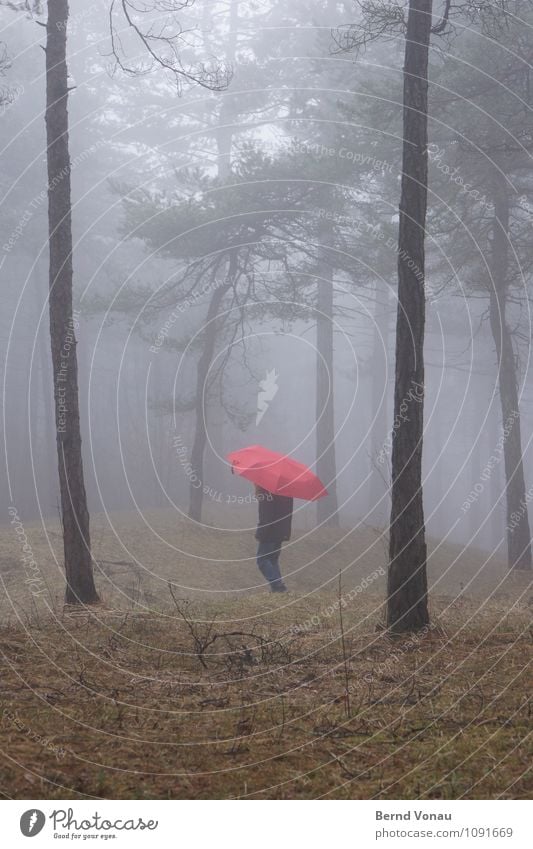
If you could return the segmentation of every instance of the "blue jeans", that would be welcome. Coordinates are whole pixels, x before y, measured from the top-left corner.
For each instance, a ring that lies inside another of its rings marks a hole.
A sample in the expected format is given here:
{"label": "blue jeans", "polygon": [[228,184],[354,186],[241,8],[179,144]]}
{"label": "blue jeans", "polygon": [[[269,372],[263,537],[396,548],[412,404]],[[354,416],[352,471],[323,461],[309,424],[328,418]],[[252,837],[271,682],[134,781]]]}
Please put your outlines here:
{"label": "blue jeans", "polygon": [[259,542],[257,553],[257,564],[263,576],[270,585],[270,588],[274,591],[284,587],[280,572],[279,561],[282,543],[278,542]]}

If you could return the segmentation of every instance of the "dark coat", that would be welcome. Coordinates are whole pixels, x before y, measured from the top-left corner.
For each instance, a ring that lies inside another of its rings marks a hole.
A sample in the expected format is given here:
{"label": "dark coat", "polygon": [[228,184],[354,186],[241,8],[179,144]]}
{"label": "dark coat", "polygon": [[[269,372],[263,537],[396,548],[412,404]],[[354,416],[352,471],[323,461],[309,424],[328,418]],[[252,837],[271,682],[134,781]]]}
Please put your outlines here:
{"label": "dark coat", "polygon": [[276,542],[281,543],[290,539],[291,533],[293,506],[293,498],[270,493],[265,490],[260,490],[257,494],[259,512],[258,523],[255,538],[260,542]]}

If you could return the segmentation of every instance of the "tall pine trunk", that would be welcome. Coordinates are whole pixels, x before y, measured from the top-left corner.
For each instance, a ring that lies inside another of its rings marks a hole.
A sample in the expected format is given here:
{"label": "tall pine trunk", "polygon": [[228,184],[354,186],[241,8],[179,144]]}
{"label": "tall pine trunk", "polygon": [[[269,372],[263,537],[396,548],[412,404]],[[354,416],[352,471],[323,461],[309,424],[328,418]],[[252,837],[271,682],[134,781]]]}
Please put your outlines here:
{"label": "tall pine trunk", "polygon": [[221,285],[215,288],[211,296],[205,323],[203,334],[201,354],[197,366],[195,400],[195,426],[193,443],[190,458],[191,472],[189,488],[189,509],[188,514],[191,519],[200,522],[202,518],[202,511],[204,492],[204,457],[207,440],[207,428],[209,376],[209,372],[213,359],[218,329],[218,320],[221,304],[225,294],[234,282],[237,271],[237,254],[232,252],[230,256],[226,281]]}
{"label": "tall pine trunk", "polygon": [[390,306],[389,301],[389,287],[378,280],[375,285],[375,298],[370,382],[371,413],[370,456],[370,477],[368,491],[369,498],[368,509],[368,521],[377,527],[385,527],[390,507],[388,492],[386,454],[388,401],[387,371],[388,363],[389,331]]}
{"label": "tall pine trunk", "polygon": [[523,465],[521,438],[521,429],[516,368],[512,337],[506,318],[508,261],[509,199],[504,177],[499,173],[494,176],[493,196],[494,214],[491,257],[490,324],[497,352],[499,389],[504,440],[503,445],[506,486],[506,506],[508,561],[509,568],[530,569],[532,564],[531,549],[531,540]]}
{"label": "tall pine trunk", "polygon": [[387,626],[392,631],[398,632],[423,629],[428,623],[426,549],[422,485],[424,366],[423,356],[425,313],[424,251],[428,169],[427,145],[428,61],[431,26],[432,0],[410,0],[408,18],[405,53],[403,104],[403,150],[398,253],[398,295],[394,408],[394,433],[392,451],[392,473],[389,560],[387,595]]}
{"label": "tall pine trunk", "polygon": [[[207,440],[207,427],[206,382],[213,356],[216,342],[217,326],[216,321],[224,295],[233,283],[236,270],[237,257],[232,251],[229,261],[227,285],[215,288],[209,304],[202,350],[197,368],[195,403],[195,427],[190,459],[192,470],[189,486],[189,518],[201,522],[204,496],[203,485],[204,457]],[[227,180],[231,175],[231,155],[234,130],[232,123],[234,119],[234,111],[230,97],[223,97],[215,134],[215,141],[217,148],[217,175],[220,180]],[[234,61],[236,55],[239,0],[231,0],[229,15],[229,29],[226,59],[229,67]],[[209,9],[207,3],[204,12],[204,38],[209,31]]]}
{"label": "tall pine trunk", "polygon": [[73,317],[73,284],[70,163],[68,131],[68,94],[66,52],[66,30],[69,11],[68,0],[49,0],[48,7],[46,50],[46,117],[48,178],[50,327],[54,388],[56,429],[66,580],[66,603],[88,604],[98,602],[92,569],[89,520],[83,472],[79,413],[77,356]]}
{"label": "tall pine trunk", "polygon": [[317,321],[316,340],[317,354],[316,377],[316,441],[317,459],[316,468],[317,474],[328,490],[328,496],[317,501],[317,520],[319,524],[330,527],[339,527],[338,504],[336,486],[336,467],[334,401],[333,318],[334,301],[333,292],[333,273],[331,267],[324,261],[319,270],[319,277],[317,281]]}

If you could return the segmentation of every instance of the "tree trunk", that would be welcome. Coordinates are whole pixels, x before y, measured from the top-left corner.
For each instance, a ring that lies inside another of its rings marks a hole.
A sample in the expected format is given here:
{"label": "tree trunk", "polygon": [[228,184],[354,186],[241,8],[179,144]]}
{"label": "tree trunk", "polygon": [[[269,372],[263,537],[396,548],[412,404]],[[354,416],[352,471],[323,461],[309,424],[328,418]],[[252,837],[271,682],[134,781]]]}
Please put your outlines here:
{"label": "tree trunk", "polygon": [[[502,477],[499,464],[492,468],[489,491],[490,506],[491,514],[489,520],[489,546],[495,551],[499,549],[503,541],[503,518]],[[495,397],[489,411],[489,416],[486,441],[487,447],[486,459],[488,460],[494,453],[499,439],[499,428],[498,424],[499,414]]]}
{"label": "tree trunk", "polygon": [[336,462],[335,439],[334,402],[333,324],[333,311],[334,307],[333,288],[333,273],[331,268],[325,261],[319,270],[320,277],[317,281],[317,326],[316,407],[316,422],[317,474],[328,490],[328,496],[317,501],[317,520],[320,525],[331,527],[339,527],[338,505],[336,486]]}
{"label": "tree trunk", "polygon": [[375,287],[375,298],[371,369],[371,449],[370,454],[371,472],[368,491],[369,495],[368,514],[369,522],[377,527],[384,527],[390,510],[388,491],[386,454],[388,397],[387,374],[389,330],[389,287],[377,280]]}
{"label": "tree trunk", "polygon": [[521,438],[521,429],[516,368],[512,337],[506,318],[508,258],[509,201],[505,178],[498,172],[494,178],[493,200],[494,204],[494,215],[491,260],[490,317],[491,329],[495,343],[498,363],[498,377],[504,441],[503,446],[506,487],[506,505],[508,561],[509,568],[530,569],[532,564],[531,551],[531,541],[523,466]]}
{"label": "tree trunk", "polygon": [[42,492],[39,491],[39,499],[44,501],[43,511],[45,516],[57,516],[58,493],[57,488],[57,468],[53,449],[56,436],[54,424],[54,411],[52,403],[51,391],[53,384],[50,373],[49,351],[44,320],[37,332],[37,328],[40,318],[40,307],[44,302],[43,284],[48,287],[44,274],[41,278],[41,269],[40,264],[37,268],[35,325],[37,334],[36,351],[39,361],[38,367],[39,373],[40,393],[42,397],[42,409],[43,421],[40,429],[41,445],[40,451],[43,458],[43,491],[47,493],[46,499],[42,499]]}
{"label": "tree trunk", "polygon": [[431,438],[429,455],[435,459],[431,464],[431,487],[433,498],[435,519],[434,523],[435,531],[433,535],[443,537],[449,530],[443,519],[446,515],[446,498],[443,474],[446,462],[446,454],[443,449],[447,436],[444,411],[443,407],[436,401],[432,417]]}
{"label": "tree trunk", "polygon": [[406,36],[403,103],[403,149],[398,254],[398,296],[392,463],[391,511],[387,600],[387,626],[392,631],[398,632],[422,629],[429,623],[427,598],[426,550],[422,485],[422,468],[424,369],[423,352],[425,319],[424,246],[427,199],[427,153],[428,59],[431,24],[432,0],[410,0]]}
{"label": "tree trunk", "polygon": [[207,441],[207,427],[208,375],[213,358],[217,334],[217,319],[219,315],[221,303],[224,296],[235,280],[237,259],[236,253],[232,253],[230,257],[226,282],[214,289],[209,305],[203,333],[203,346],[197,367],[195,401],[195,425],[194,438],[190,458],[189,510],[188,514],[191,519],[200,522],[202,518],[203,490],[205,483],[203,478],[204,472],[204,454]]}
{"label": "tree trunk", "polygon": [[68,0],[48,0],[46,54],[46,113],[50,265],[49,270],[50,299],[49,303],[56,427],[66,580],[66,603],[96,603],[98,599],[93,577],[88,512],[83,472],[79,412],[76,343],[73,318],[72,291],[73,274],[72,253],[70,162],[68,138],[68,95],[66,53],[66,27],[69,13]]}
{"label": "tree trunk", "polygon": [[[481,439],[478,428],[479,420],[474,414],[470,420],[472,427],[471,432],[471,446],[466,446],[471,448],[469,462],[470,481],[469,492],[476,492],[476,485],[481,484],[481,475],[484,469]],[[472,545],[477,546],[475,539],[479,531],[482,521],[482,517],[487,512],[484,508],[482,499],[485,497],[484,489],[479,493],[479,497],[471,504],[467,514],[468,516],[468,545]]]}
{"label": "tree trunk", "polygon": [[[192,469],[189,487],[189,518],[201,522],[204,491],[203,493],[204,452],[207,441],[207,411],[206,398],[207,392],[206,381],[213,356],[217,333],[216,320],[223,297],[232,284],[236,268],[237,257],[232,253],[229,260],[228,279],[227,285],[218,287],[214,291],[209,305],[204,336],[204,346],[198,363],[195,402],[195,429],[190,461]],[[230,95],[223,96],[215,134],[215,141],[217,148],[217,176],[222,180],[228,180],[231,175],[231,154],[234,130],[232,124],[235,115]],[[229,22],[228,46],[226,53],[226,60],[229,66],[234,62],[236,51],[239,0],[231,0]],[[204,33],[209,32],[209,10],[206,3],[204,14]]]}
{"label": "tree trunk", "polygon": [[[234,125],[236,114],[234,97],[230,94],[223,94],[221,100],[221,105],[218,117],[218,122],[215,132],[215,141],[217,148],[217,174],[220,179],[226,181],[231,177],[231,157],[233,138],[235,129]],[[239,17],[239,0],[230,0],[229,17],[229,28],[225,60],[228,67],[233,67],[236,56]],[[205,4],[204,31],[209,33],[211,12],[209,5]]]}

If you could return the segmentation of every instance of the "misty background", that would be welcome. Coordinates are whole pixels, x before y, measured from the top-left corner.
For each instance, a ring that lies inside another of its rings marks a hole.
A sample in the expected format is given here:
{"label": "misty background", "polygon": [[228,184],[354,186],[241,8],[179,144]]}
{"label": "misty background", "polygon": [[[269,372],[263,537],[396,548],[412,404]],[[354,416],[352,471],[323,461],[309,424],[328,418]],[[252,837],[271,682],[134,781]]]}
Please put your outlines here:
{"label": "misty background", "polygon": [[[231,475],[225,454],[246,444],[261,443],[317,467],[317,280],[333,280],[333,371],[327,375],[335,417],[336,483],[341,527],[387,526],[396,303],[396,233],[401,159],[401,95],[402,39],[372,45],[359,59],[341,50],[343,26],[354,19],[352,4],[328,2],[201,2],[179,13],[185,35],[184,62],[227,65],[234,71],[228,87],[218,93],[195,87],[177,91],[175,80],[151,68],[124,31],[124,52],[141,75],[122,73],[112,58],[106,2],[72,1],[69,29],[69,70],[74,87],[69,100],[73,196],[74,270],[85,479],[91,514],[168,509],[187,516],[191,481],[190,455],[196,427],[193,399],[210,298],[224,280],[225,247],[236,245],[242,274],[237,291],[224,292],[206,391],[206,448],[202,478],[202,522],[228,528],[252,525],[256,507],[245,501],[252,487]],[[428,536],[505,553],[505,489],[496,357],[483,281],[490,237],[483,226],[483,168],[477,158],[460,155],[460,134],[474,139],[478,105],[451,99],[430,116],[430,216],[428,224],[424,502]],[[1,521],[7,525],[10,502],[26,520],[57,517],[59,500],[47,307],[48,268],[43,30],[30,17],[1,8],[0,21],[10,60],[2,82],[15,93],[2,113],[2,216],[0,345],[4,368]],[[515,331],[526,489],[533,483],[529,302],[532,208],[527,183],[515,192],[513,225],[516,241],[509,321]],[[484,38],[472,28],[454,53],[432,49],[435,99],[485,70],[466,68],[466,53],[482,54]],[[317,524],[315,504],[298,502],[294,525],[305,530]],[[485,109],[480,133],[501,132],[500,123]],[[467,199],[479,209],[475,223],[460,211]],[[266,379],[267,406],[258,423],[258,398]],[[218,268],[208,266],[214,255],[223,257]]]}

